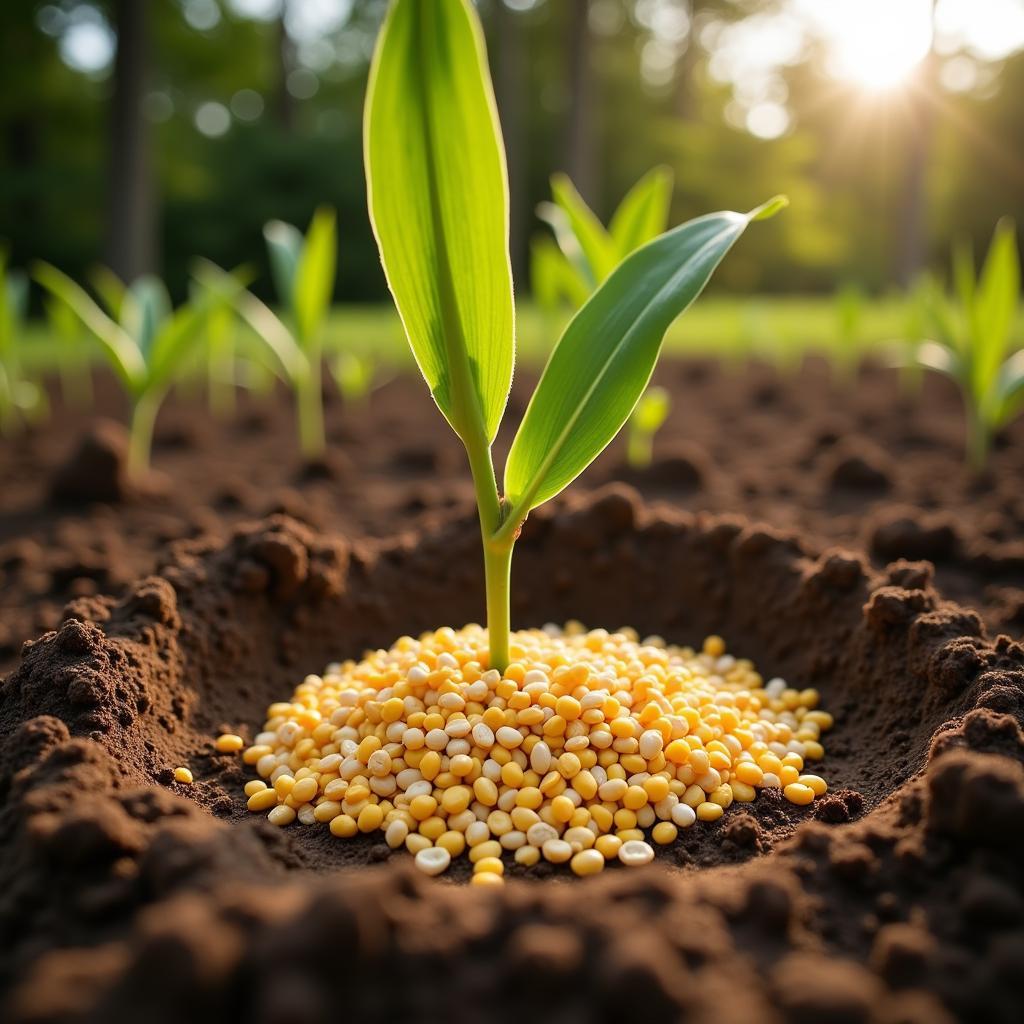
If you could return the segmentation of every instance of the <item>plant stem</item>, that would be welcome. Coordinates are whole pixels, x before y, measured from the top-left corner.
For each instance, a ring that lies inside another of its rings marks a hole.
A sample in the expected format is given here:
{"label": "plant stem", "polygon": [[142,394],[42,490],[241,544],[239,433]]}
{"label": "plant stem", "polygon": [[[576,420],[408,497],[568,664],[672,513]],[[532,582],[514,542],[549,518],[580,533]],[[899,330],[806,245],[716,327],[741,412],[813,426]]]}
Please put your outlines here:
{"label": "plant stem", "polygon": [[486,613],[489,644],[490,667],[504,672],[509,660],[510,622],[510,589],[511,565],[514,537],[496,542],[494,535],[502,522],[502,513],[490,449],[486,442],[482,440],[477,443],[466,443],[477,501],[484,555]]}
{"label": "plant stem", "polygon": [[323,405],[320,361],[318,357],[310,359],[308,369],[296,383],[296,396],[298,407],[300,446],[303,457],[308,460],[315,460],[323,457],[326,447],[323,413]]}
{"label": "plant stem", "polygon": [[152,441],[156,418],[162,396],[154,394],[143,394],[135,402],[131,415],[127,468],[130,477],[136,479],[145,475],[149,468]]}

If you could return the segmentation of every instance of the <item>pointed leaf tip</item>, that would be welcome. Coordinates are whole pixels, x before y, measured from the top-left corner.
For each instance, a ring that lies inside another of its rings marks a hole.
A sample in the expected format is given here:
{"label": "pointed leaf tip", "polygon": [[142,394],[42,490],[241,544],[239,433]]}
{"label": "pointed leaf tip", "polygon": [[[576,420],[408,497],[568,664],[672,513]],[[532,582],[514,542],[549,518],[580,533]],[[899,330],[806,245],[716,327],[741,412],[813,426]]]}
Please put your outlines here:
{"label": "pointed leaf tip", "polygon": [[773,217],[779,212],[789,205],[789,201],[788,196],[781,194],[770,199],[766,202],[755,208],[747,214],[748,220],[753,221],[765,220]]}

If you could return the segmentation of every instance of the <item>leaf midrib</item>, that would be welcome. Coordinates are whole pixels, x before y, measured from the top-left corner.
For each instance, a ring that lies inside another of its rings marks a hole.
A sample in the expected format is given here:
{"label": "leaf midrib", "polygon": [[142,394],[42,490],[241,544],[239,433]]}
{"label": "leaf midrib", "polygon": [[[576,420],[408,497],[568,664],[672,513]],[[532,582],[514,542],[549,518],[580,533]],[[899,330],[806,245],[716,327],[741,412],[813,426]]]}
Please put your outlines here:
{"label": "leaf midrib", "polygon": [[[451,374],[449,399],[452,403],[453,419],[460,421],[457,431],[473,431],[476,439],[488,442],[485,420],[469,362],[468,349],[459,314],[451,268],[448,258],[446,234],[439,189],[439,182],[432,143],[435,138],[430,100],[431,91],[423,58],[423,48],[436,41],[436,33],[431,5],[415,3],[416,27],[421,29],[420,38],[424,41],[415,64],[420,88],[427,185],[433,226],[435,257],[438,268],[438,289],[441,308],[442,338]],[[429,36],[424,21],[429,25]],[[463,437],[465,443],[471,438]]]}

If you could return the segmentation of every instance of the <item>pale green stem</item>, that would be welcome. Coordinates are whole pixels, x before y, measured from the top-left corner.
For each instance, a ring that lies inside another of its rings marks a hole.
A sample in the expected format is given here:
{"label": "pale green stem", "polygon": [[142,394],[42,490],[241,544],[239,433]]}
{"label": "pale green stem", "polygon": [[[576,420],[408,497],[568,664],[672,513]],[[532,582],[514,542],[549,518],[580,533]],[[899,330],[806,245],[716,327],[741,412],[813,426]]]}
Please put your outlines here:
{"label": "pale green stem", "polygon": [[509,663],[510,623],[510,595],[511,561],[515,536],[497,541],[494,536],[501,524],[502,513],[489,445],[482,441],[476,444],[466,444],[477,501],[484,555],[486,611],[490,660],[490,667],[503,672]]}
{"label": "pale green stem", "polygon": [[162,395],[154,394],[143,394],[135,402],[131,416],[127,467],[129,476],[133,478],[139,478],[145,475],[149,468],[152,442],[156,418],[161,403]]}

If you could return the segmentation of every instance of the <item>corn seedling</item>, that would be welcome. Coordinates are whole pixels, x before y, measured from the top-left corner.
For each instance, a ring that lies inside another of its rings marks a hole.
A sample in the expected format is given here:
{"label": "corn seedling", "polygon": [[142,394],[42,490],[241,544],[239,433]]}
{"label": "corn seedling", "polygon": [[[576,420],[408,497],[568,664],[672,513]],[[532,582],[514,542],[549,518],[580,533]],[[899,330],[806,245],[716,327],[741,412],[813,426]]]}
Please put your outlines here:
{"label": "corn seedling", "polygon": [[946,375],[957,383],[964,401],[967,425],[966,454],[969,464],[976,470],[984,469],[994,434],[1024,408],[1024,350],[1012,342],[1019,318],[1020,266],[1014,223],[1007,218],[998,222],[980,274],[976,274],[972,253],[965,245],[953,250],[953,277],[955,298],[948,297],[937,285],[925,286],[922,300],[930,338],[919,345],[914,356],[920,365]]}
{"label": "corn seedling", "polygon": [[666,230],[673,183],[672,171],[666,167],[656,167],[638,181],[623,199],[606,228],[582,198],[567,175],[555,174],[551,181],[553,201],[540,204],[537,214],[552,228],[553,238],[537,238],[533,251],[534,288],[543,306],[566,301],[574,308],[581,306],[589,296],[628,255]]}
{"label": "corn seedling", "polygon": [[654,437],[663,425],[670,411],[671,399],[667,390],[660,387],[650,387],[641,396],[629,418],[628,425],[627,462],[634,469],[644,469],[652,463]]}
{"label": "corn seedling", "polygon": [[163,283],[153,277],[141,277],[126,288],[109,271],[102,274],[100,292],[108,309],[106,313],[81,286],[49,263],[38,263],[34,272],[35,279],[54,296],[67,305],[96,340],[124,388],[130,404],[128,472],[137,478],[145,474],[149,467],[154,425],[161,404],[176,376],[201,337],[212,299],[209,295],[194,297],[174,311]]}
{"label": "corn seedling", "polygon": [[322,376],[322,336],[333,293],[337,251],[335,213],[322,206],[315,212],[305,238],[296,228],[281,221],[270,221],[264,230],[272,274],[282,311],[281,317],[250,292],[244,290],[236,300],[239,313],[273,353],[279,368],[295,394],[301,452],[306,459],[315,460],[322,457],[326,449],[323,413]]}
{"label": "corn seedling", "polygon": [[377,364],[370,354],[360,354],[344,351],[337,354],[330,362],[331,372],[346,405],[351,408],[365,410],[374,387],[377,374]]}
{"label": "corn seedling", "polygon": [[586,468],[623,427],[650,378],[667,328],[697,297],[724,256],[752,221],[771,216],[786,203],[781,196],[746,214],[718,212],[684,224],[641,246],[616,267],[610,251],[601,257],[599,286],[566,328],[551,355],[513,441],[505,468],[503,494],[498,491],[491,449],[507,401],[514,361],[514,309],[508,245],[508,193],[504,155],[479,24],[466,0],[398,0],[390,7],[372,62],[364,122],[369,209],[384,269],[411,347],[436,403],[466,448],[476,494],[483,542],[490,666],[502,670],[509,664],[509,588],[513,545],[530,511],[559,493]]}

